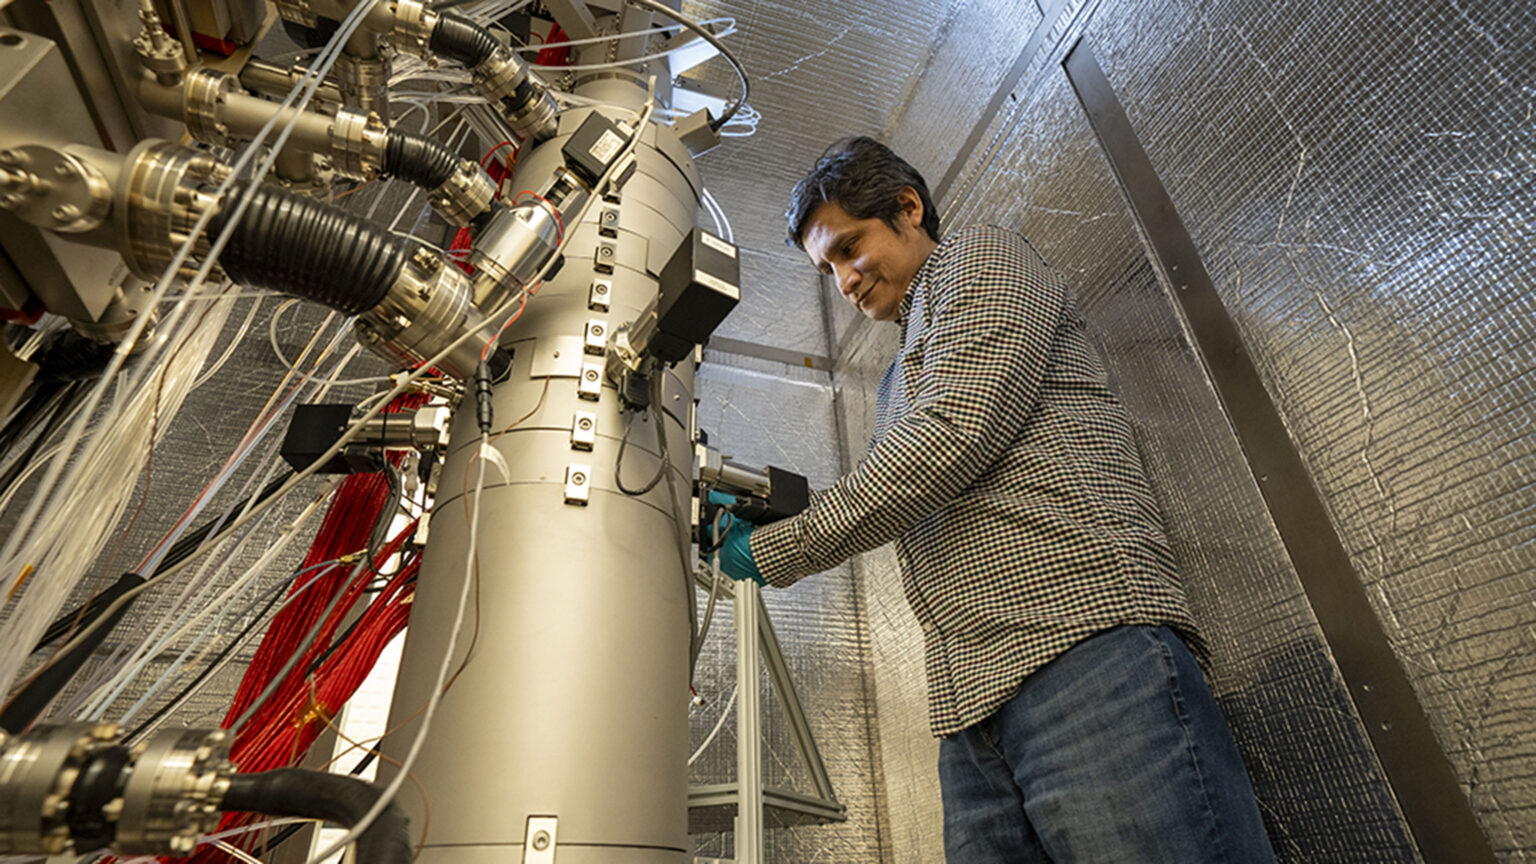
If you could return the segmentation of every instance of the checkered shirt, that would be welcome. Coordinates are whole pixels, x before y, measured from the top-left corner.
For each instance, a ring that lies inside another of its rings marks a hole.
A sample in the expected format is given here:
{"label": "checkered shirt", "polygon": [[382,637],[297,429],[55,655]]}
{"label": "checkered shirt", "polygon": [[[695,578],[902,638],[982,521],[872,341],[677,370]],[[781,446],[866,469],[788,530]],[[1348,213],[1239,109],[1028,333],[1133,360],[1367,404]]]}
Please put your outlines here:
{"label": "checkered shirt", "polygon": [[1166,624],[1177,630],[1202,657],[1206,651],[1190,616],[1126,413],[1111,390],[1065,282],[1015,232],[977,225],[946,237],[921,266],[901,304],[902,347],[880,383],[875,432],[867,456],[800,515],[755,529],[749,545],[766,582],[782,587],[895,539],[904,590],[924,634],[932,732],[949,735],[987,717],[1013,694],[1026,676],[1094,632],[1122,624]]}

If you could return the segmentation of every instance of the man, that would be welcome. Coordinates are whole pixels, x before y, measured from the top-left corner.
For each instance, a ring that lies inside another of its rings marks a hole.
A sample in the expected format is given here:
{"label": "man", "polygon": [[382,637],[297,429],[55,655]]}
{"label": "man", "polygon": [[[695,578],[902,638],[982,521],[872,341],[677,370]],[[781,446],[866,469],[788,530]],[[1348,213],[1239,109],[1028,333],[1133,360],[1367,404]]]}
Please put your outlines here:
{"label": "man", "polygon": [[866,137],[836,143],[795,188],[788,214],[788,236],[865,316],[902,327],[902,347],[880,383],[874,438],[865,460],[797,517],[758,527],[738,525],[723,537],[722,566],[731,576],[781,587],[890,541],[897,542],[904,589],[924,633],[932,731],[941,739],[939,763],[949,864],[980,862],[1269,862],[1273,856],[1236,744],[1186,643],[1205,651],[1187,606],[1126,416],[1084,334],[1084,324],[1064,283],[1016,233],[977,225],[941,238],[936,211],[921,175],[888,149]]}

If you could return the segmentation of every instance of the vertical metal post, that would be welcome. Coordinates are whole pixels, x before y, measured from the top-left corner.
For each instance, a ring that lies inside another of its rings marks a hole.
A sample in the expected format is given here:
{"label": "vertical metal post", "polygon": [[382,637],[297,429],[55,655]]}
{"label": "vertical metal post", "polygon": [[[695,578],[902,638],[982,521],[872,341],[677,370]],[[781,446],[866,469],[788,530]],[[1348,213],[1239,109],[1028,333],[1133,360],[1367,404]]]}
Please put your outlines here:
{"label": "vertical metal post", "polygon": [[761,864],[763,857],[763,791],[761,753],[761,712],[758,639],[760,612],[760,588],[755,582],[744,581],[736,583],[733,598],[737,653],[737,778],[738,802],[734,835],[736,864]]}

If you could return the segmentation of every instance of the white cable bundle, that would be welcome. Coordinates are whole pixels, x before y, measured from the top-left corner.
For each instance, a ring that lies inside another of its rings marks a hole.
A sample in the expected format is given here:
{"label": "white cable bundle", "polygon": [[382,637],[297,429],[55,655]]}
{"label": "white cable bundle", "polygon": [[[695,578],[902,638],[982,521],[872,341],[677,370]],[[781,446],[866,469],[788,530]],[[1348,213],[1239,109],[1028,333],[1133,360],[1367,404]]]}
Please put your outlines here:
{"label": "white cable bundle", "polygon": [[[90,563],[90,556],[101,549],[114,520],[76,521],[74,515],[99,516],[112,509],[106,500],[92,501],[100,482],[94,471],[123,467],[110,459],[120,448],[118,436],[131,434],[118,428],[130,422],[124,410],[134,403],[161,363],[183,364],[176,340],[191,302],[183,300],[172,305],[161,332],[138,360],[142,375],[120,374],[149,317],[142,315],[128,331],[46,466],[42,479],[0,547],[0,576],[13,596],[35,571],[41,576],[25,589],[0,633],[0,690],[9,691],[25,658]],[[277,112],[239,154],[229,175],[211,194],[222,199],[253,160],[257,163],[243,192],[217,209],[226,214],[225,227],[213,241],[203,263],[187,283],[185,297],[196,296],[298,120],[371,4],[360,3],[349,13],[309,71],[280,104],[297,109],[279,131]],[[190,257],[195,243],[217,211],[211,207],[200,215],[152,290],[148,305],[159,308]],[[229,310],[226,304],[218,325],[205,328],[210,346]],[[113,384],[119,396],[96,416]],[[87,427],[94,415],[97,424],[88,435]],[[191,386],[192,375],[180,387]],[[273,130],[277,136],[266,146]]]}
{"label": "white cable bundle", "polygon": [[21,596],[6,630],[0,664],[0,680],[12,681],[44,630],[107,543],[132,498],[139,475],[149,457],[152,429],[158,440],[164,436],[211,353],[235,300],[222,298],[211,303],[205,316],[184,316],[179,327],[158,337],[170,350],[160,352],[160,361],[145,377],[145,384],[122,394],[108,414],[109,424],[100,431],[97,445],[87,453],[81,474],[90,480],[65,489],[34,530],[40,541],[29,558],[37,575],[15,580],[27,589]]}

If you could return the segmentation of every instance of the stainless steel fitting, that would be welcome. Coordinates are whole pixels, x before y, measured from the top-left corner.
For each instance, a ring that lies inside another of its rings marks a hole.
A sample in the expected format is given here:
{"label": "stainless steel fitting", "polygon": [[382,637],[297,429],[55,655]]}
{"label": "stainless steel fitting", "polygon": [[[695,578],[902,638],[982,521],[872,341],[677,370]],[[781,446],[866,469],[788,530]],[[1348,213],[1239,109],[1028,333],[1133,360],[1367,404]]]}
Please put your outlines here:
{"label": "stainless steel fitting", "polygon": [[342,103],[347,106],[365,112],[374,112],[382,116],[389,116],[388,79],[390,68],[388,57],[381,53],[372,57],[358,57],[343,51],[337,58],[331,74],[337,83]]}
{"label": "stainless steel fitting", "polygon": [[556,135],[558,109],[548,89],[521,60],[508,50],[499,50],[487,60],[471,70],[473,81],[488,101],[499,106],[504,117],[518,135],[536,140],[546,140]]}
{"label": "stainless steel fitting", "polygon": [[[0,808],[0,854],[64,854],[78,838],[72,835],[72,827],[93,823],[100,833],[92,841],[110,840],[114,851],[125,854],[188,854],[195,848],[196,837],[217,827],[221,803],[235,769],[229,760],[225,731],[166,729],[129,751],[121,741],[114,723],[39,726],[19,736],[0,736]],[[99,812],[71,813],[71,802],[99,801]]]}
{"label": "stainless steel fitting", "polygon": [[192,136],[202,142],[222,146],[229,146],[231,142],[228,126],[223,122],[221,105],[226,101],[227,95],[238,88],[238,81],[235,76],[203,67],[199,67],[186,76],[183,97],[183,120]]}
{"label": "stainless steel fitting", "polygon": [[[147,139],[130,151],[114,192],[113,221],[125,262],[133,273],[143,279],[156,280],[188,237],[192,226],[206,209],[216,206],[217,202],[204,188],[223,182],[230,170],[209,155],[158,140]],[[206,255],[207,238],[198,237],[193,252]]]}
{"label": "stainless steel fitting", "polygon": [[494,310],[516,291],[529,284],[557,250],[560,237],[560,226],[551,207],[536,199],[523,201],[496,214],[479,234],[470,255],[470,262],[475,269],[474,302],[482,310]]}
{"label": "stainless steel fitting", "polygon": [[22,220],[38,227],[65,233],[89,232],[103,223],[112,206],[112,189],[105,175],[89,162],[65,151],[42,145],[24,145],[0,150],[0,207],[10,211]]}
{"label": "stainless steel fitting", "polygon": [[336,114],[330,128],[331,139],[330,146],[334,170],[345,176],[361,179],[375,177],[382,169],[388,142],[388,129],[377,114],[342,107]]}
{"label": "stainless steel fitting", "polygon": [[466,159],[460,161],[454,173],[431,194],[431,202],[435,210],[453,225],[466,225],[489,208],[496,192],[496,186],[485,171],[474,162]]}
{"label": "stainless steel fitting", "polygon": [[221,813],[219,806],[228,790],[234,767],[229,760],[227,733],[222,730],[171,729],[162,731],[132,749],[133,769],[126,785],[119,814],[114,849],[125,854],[148,854],[170,852],[181,856],[194,851],[197,837],[216,829]]}
{"label": "stainless steel fitting", "polygon": [[175,84],[188,67],[187,51],[180,42],[167,34],[152,3],[142,1],[139,16],[141,27],[139,34],[133,39],[132,44],[144,67],[154,73],[159,82],[168,86]]}
{"label": "stainless steel fitting", "polygon": [[282,18],[287,21],[309,27],[315,27],[318,23],[318,18],[307,0],[274,0],[274,4]]}
{"label": "stainless steel fitting", "polygon": [[399,50],[433,62],[434,58],[430,48],[430,38],[437,24],[438,16],[423,0],[394,0],[394,25],[388,36],[391,43]]}
{"label": "stainless steel fitting", "polygon": [[467,378],[474,373],[482,349],[493,334],[487,329],[485,318],[474,305],[468,275],[425,247],[418,247],[409,258],[398,279],[377,306],[359,316],[353,328],[360,342],[374,351],[405,366],[415,366],[434,356],[465,333],[485,329],[483,333],[466,340],[435,365],[453,377]]}

